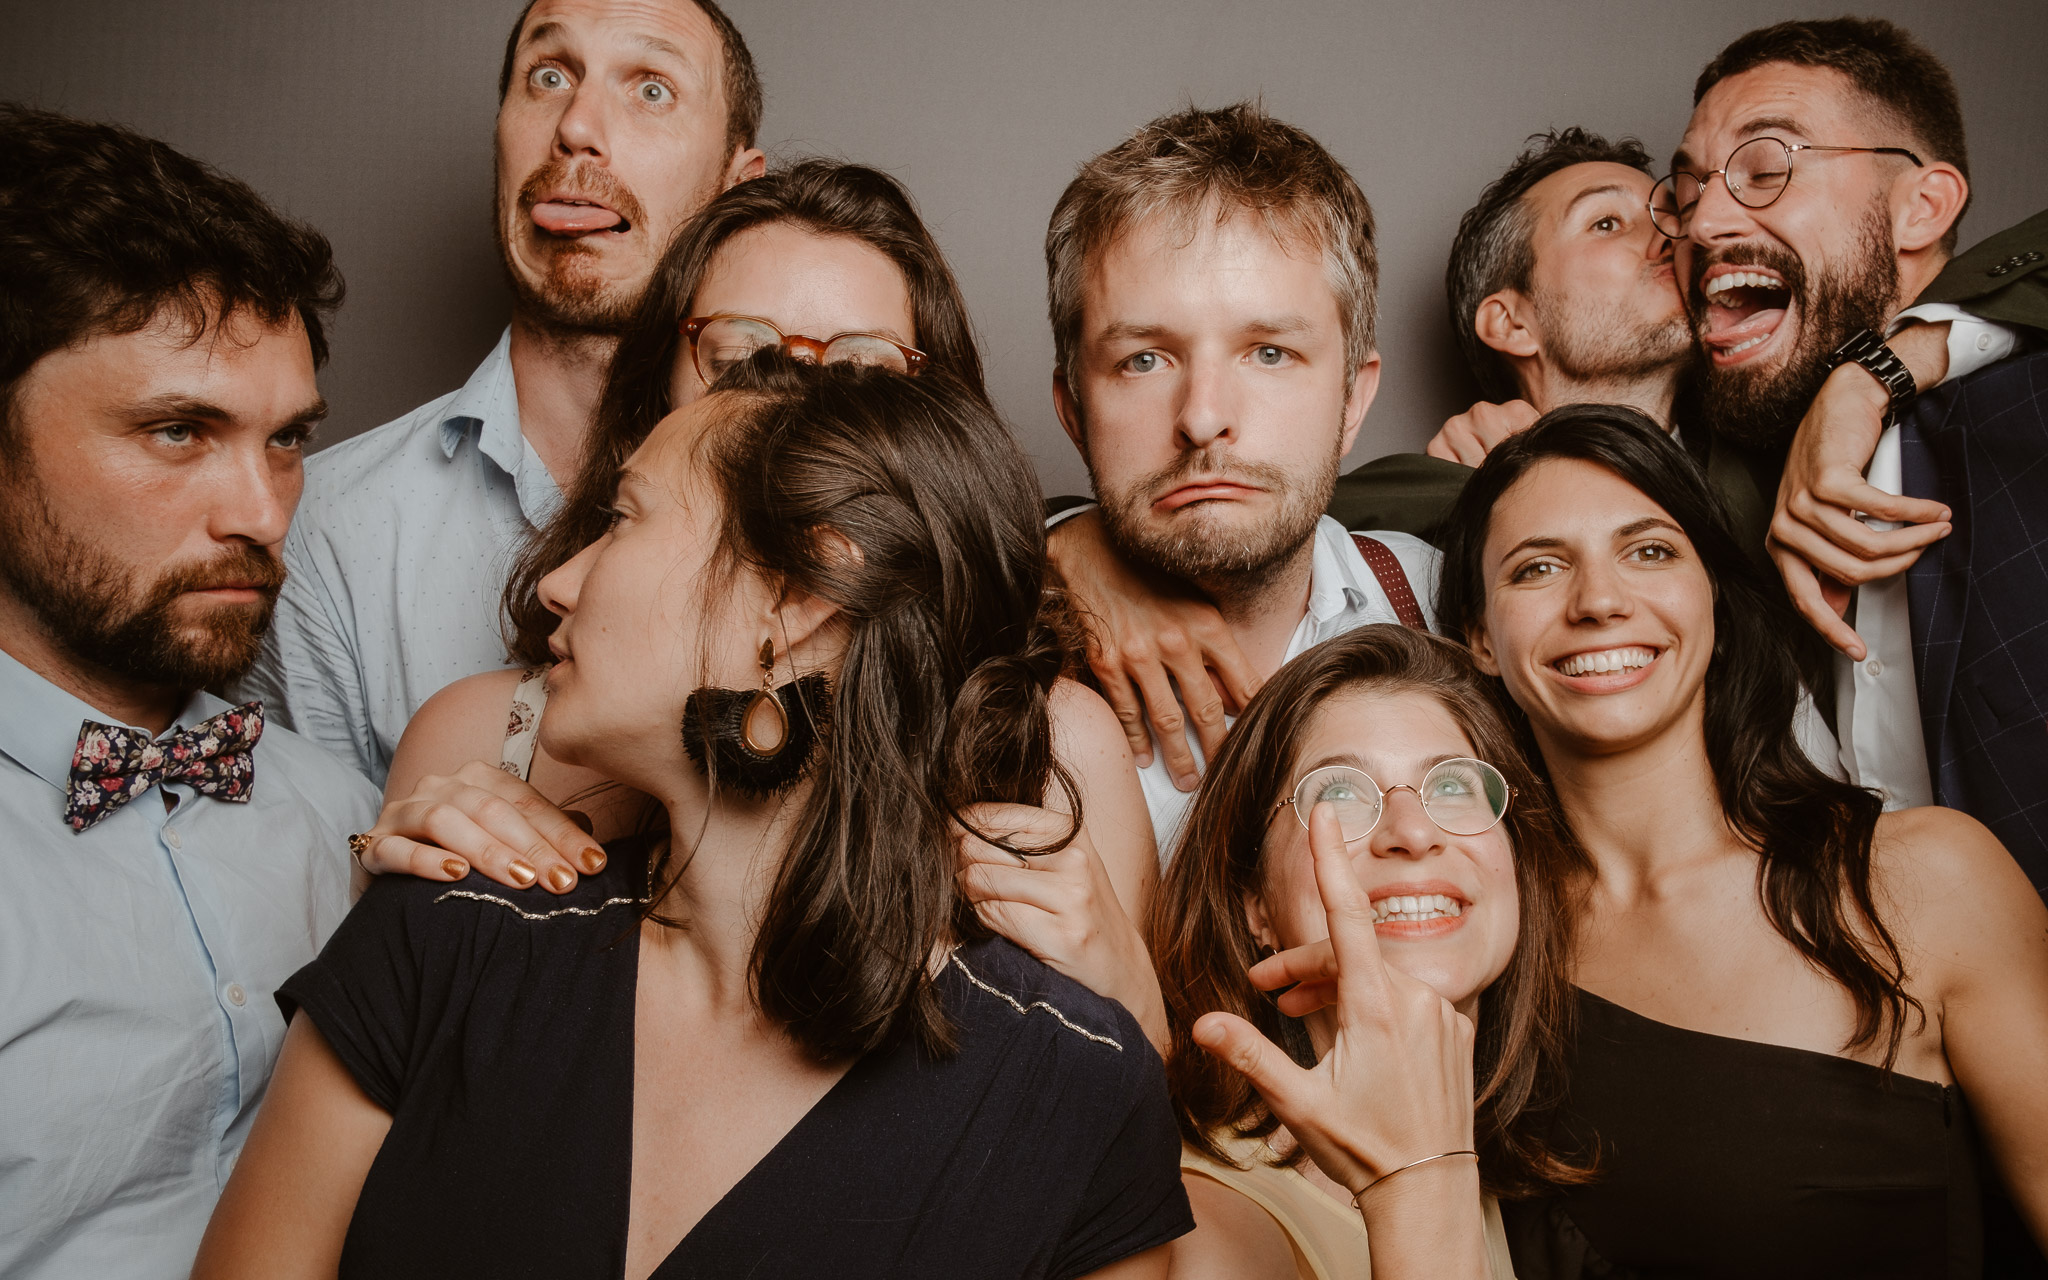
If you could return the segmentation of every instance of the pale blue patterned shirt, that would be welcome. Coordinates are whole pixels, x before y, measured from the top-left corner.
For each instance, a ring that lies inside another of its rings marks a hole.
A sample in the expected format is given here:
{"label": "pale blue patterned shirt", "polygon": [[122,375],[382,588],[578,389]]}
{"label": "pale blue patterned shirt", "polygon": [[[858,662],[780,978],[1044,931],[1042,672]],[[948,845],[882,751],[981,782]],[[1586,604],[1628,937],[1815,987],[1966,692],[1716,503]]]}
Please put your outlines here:
{"label": "pale blue patterned shirt", "polygon": [[[249,1130],[286,1031],[273,991],[316,953],[350,906],[347,835],[375,822],[378,793],[354,771],[283,728],[269,725],[255,748],[250,801],[228,804],[175,782],[150,790],[80,834],[65,825],[63,799],[83,720],[120,724],[0,653],[0,935],[0,1275],[10,1280],[172,1280],[188,1275],[201,1235]],[[229,707],[203,692],[192,699],[172,728],[183,730]]]}
{"label": "pale blue patterned shirt", "polygon": [[545,523],[562,501],[556,482],[522,433],[510,358],[509,330],[462,388],[386,425],[321,451],[308,460],[306,491],[285,542],[286,580],[262,657],[241,686],[241,696],[261,699],[272,719],[325,746],[382,786],[396,745],[410,717],[434,692],[467,675],[508,665],[499,602],[512,557],[526,532]]}

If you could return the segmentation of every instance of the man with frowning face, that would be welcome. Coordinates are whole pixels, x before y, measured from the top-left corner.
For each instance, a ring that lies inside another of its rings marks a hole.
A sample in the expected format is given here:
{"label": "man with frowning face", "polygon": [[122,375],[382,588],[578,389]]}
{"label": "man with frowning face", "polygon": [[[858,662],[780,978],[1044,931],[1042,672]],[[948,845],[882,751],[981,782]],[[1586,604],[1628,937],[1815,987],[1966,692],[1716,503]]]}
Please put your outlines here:
{"label": "man with frowning face", "polygon": [[[1947,70],[1905,32],[1883,21],[1844,19],[1767,27],[1736,40],[1700,76],[1694,114],[1654,205],[1678,243],[1679,276],[1707,359],[1703,402],[1717,429],[1762,443],[1784,443],[1823,380],[1901,419],[1871,444],[1868,479],[1842,487],[1844,505],[1811,520],[1834,540],[1867,551],[1845,580],[1858,582],[1847,623],[1816,606],[1815,563],[1831,571],[1841,560],[1783,514],[1774,524],[1775,553],[1795,594],[1845,651],[1837,663],[1838,733],[1851,777],[1884,793],[1890,807],[1942,802],[1986,821],[2043,891],[2048,891],[2048,732],[2048,628],[2048,486],[2024,482],[2048,457],[2048,428],[2035,387],[2044,367],[2041,355],[2011,357],[2013,334],[1946,311],[1911,310],[1950,322],[1946,343],[1910,331],[1884,341],[1948,261],[1969,191],[1960,107]],[[1861,527],[1860,513],[1909,524]],[[1915,401],[1944,376],[1961,381]]]}
{"label": "man with frowning face", "polygon": [[321,454],[309,465],[306,501],[284,550],[291,572],[263,658],[245,685],[284,720],[381,782],[403,727],[425,699],[458,678],[506,664],[498,604],[512,551],[522,536],[548,519],[579,466],[611,352],[672,234],[718,192],[763,171],[754,141],[762,110],[759,78],[739,32],[711,0],[531,0],[507,41],[495,138],[495,229],[515,308],[506,334],[463,389]]}
{"label": "man with frowning face", "polygon": [[255,657],[284,573],[277,553],[301,490],[303,443],[325,410],[313,377],[340,286],[325,239],[276,215],[247,187],[126,130],[0,105],[0,288],[9,303],[0,330],[0,824],[0,974],[0,1273],[12,1277],[182,1278],[246,1136],[284,1037],[271,993],[314,955],[348,908],[347,835],[377,814],[376,790],[346,765],[263,717],[261,704],[230,705],[202,690],[237,677]]}
{"label": "man with frowning face", "polygon": [[[1220,610],[1247,662],[1263,676],[1319,640],[1370,622],[1425,621],[1417,602],[1433,591],[1436,556],[1416,538],[1380,533],[1363,549],[1321,511],[1378,384],[1379,358],[1373,344],[1376,262],[1370,209],[1354,181],[1313,138],[1247,104],[1164,116],[1085,165],[1056,205],[1046,244],[1057,361],[1053,390],[1060,419],[1088,465],[1101,507],[1076,516],[1106,547],[1112,571],[1206,600]],[[1139,770],[1162,857],[1169,854],[1196,779],[1154,752]],[[1164,706],[1176,695],[1163,687],[1144,694]]]}

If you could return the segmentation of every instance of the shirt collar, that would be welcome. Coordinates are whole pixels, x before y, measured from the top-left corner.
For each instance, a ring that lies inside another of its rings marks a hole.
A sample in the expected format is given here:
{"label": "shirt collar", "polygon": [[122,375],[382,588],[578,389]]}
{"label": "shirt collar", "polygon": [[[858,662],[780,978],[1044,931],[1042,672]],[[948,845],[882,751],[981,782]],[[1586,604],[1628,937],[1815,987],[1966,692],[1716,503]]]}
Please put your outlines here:
{"label": "shirt collar", "polygon": [[445,457],[453,459],[465,439],[475,438],[479,453],[513,481],[523,515],[535,528],[547,523],[561,503],[560,488],[524,436],[519,413],[517,388],[509,355],[510,327],[465,384],[445,404],[440,424],[440,443]]}
{"label": "shirt collar", "polygon": [[464,439],[475,435],[481,452],[509,475],[517,476],[524,443],[520,428],[517,395],[509,354],[510,327],[467,381],[446,403],[441,422],[441,445],[445,456],[452,458]]}
{"label": "shirt collar", "polygon": [[[103,724],[122,725],[127,723],[96,709],[37,674],[5,651],[0,649],[0,702],[7,710],[0,718],[0,752],[60,790],[68,788],[71,768],[84,720],[90,719]],[[202,690],[195,692],[164,734],[174,733],[230,708],[230,704]],[[143,726],[125,725],[147,734]]]}
{"label": "shirt collar", "polygon": [[1338,522],[1327,515],[1318,520],[1314,542],[1308,613],[1318,629],[1346,614],[1367,607],[1371,597],[1357,578],[1356,572],[1363,562],[1357,554],[1347,554],[1351,549],[1350,536]]}

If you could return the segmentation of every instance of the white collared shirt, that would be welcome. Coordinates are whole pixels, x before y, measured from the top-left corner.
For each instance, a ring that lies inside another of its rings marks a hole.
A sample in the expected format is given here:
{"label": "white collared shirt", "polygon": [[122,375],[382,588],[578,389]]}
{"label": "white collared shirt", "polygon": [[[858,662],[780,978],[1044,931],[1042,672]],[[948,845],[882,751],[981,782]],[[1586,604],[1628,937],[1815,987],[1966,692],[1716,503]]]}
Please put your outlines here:
{"label": "white collared shirt", "polygon": [[521,431],[507,332],[462,388],[384,426],[321,451],[308,460],[305,493],[283,547],[288,574],[259,663],[241,684],[241,696],[261,698],[272,719],[321,744],[382,786],[399,736],[422,703],[456,679],[509,664],[500,618],[500,599],[513,555],[526,532],[545,523],[562,502],[559,487]]}
{"label": "white collared shirt", "polygon": [[[1837,726],[1842,763],[1852,781],[1881,793],[1887,810],[1933,804],[1933,790],[1925,747],[1913,649],[1906,577],[1902,574],[1860,587],[1855,594],[1854,626],[1867,648],[1861,663],[1836,654]],[[2007,327],[1979,320],[1951,304],[1925,304],[1903,310],[1886,332],[1895,334],[1911,322],[1949,323],[1947,382],[1957,380],[2011,355],[2017,344],[2016,334]],[[1871,486],[1892,494],[1903,493],[1900,428],[1895,424],[1884,429],[1866,475]],[[1871,519],[1866,522],[1879,531],[1899,527],[1896,523]]]}

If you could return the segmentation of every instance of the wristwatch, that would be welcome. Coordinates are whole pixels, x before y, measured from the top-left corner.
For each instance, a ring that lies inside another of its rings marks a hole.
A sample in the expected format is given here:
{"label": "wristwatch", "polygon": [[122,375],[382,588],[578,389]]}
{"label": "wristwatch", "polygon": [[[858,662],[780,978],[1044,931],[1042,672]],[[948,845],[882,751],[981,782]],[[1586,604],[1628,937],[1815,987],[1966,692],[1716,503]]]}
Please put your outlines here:
{"label": "wristwatch", "polygon": [[1878,334],[1869,329],[1861,329],[1841,344],[1828,358],[1829,371],[1846,363],[1854,363],[1864,368],[1886,388],[1889,398],[1887,421],[1895,417],[1901,408],[1917,395],[1918,387],[1910,371]]}

